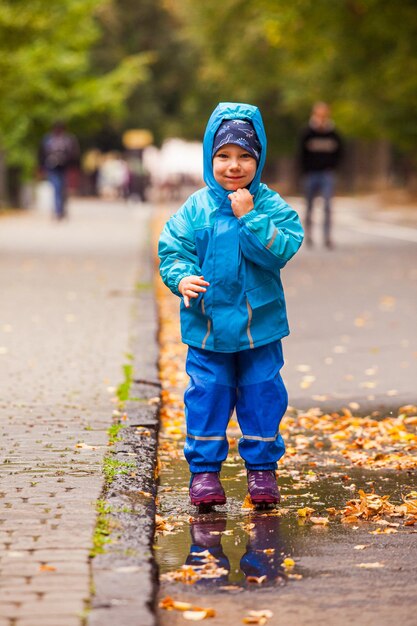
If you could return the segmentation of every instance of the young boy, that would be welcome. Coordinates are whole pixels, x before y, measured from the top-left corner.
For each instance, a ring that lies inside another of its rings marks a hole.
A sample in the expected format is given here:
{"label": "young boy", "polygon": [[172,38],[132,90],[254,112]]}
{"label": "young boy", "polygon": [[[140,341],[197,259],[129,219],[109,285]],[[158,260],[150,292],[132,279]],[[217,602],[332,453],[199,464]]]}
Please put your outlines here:
{"label": "young boy", "polygon": [[221,103],[215,109],[208,122],[204,138],[204,178],[207,186],[193,194],[165,226],[159,242],[160,272],[164,282],[174,294],[181,296],[181,339],[189,346],[186,367],[190,380],[185,396],[187,434],[184,453],[191,470],[190,498],[193,505],[224,504],[227,500],[218,476],[228,451],[226,429],[234,408],[242,433],[238,448],[247,469],[249,493],[254,504],[279,503],[279,493],[275,473],[277,462],[286,449],[279,431],[279,424],[287,407],[287,393],[280,375],[283,362],[281,339],[289,333],[280,271],[302,244],[303,232],[298,216],[279,195],[260,182],[265,160],[267,143],[261,114],[255,106],[237,103]]}

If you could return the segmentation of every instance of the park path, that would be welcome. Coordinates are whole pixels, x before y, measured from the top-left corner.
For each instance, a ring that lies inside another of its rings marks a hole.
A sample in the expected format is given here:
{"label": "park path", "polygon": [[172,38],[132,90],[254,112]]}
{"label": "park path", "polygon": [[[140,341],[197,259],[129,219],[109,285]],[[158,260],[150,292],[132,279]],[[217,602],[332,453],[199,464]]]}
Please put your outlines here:
{"label": "park path", "polygon": [[[255,512],[246,504],[246,472],[236,449],[240,431],[232,418],[229,431],[230,452],[221,472],[228,500],[226,506],[201,515],[189,504],[188,491],[189,472],[183,456],[184,430],[182,394],[188,379],[183,373],[186,349],[180,343],[177,315],[178,302],[161,286],[158,296],[160,307],[161,373],[164,403],[161,410],[160,457],[161,467],[155,555],[160,565],[159,622],[162,626],[179,626],[185,621],[182,612],[187,605],[195,618],[208,611],[212,626],[252,623],[299,626],[313,624],[387,626],[396,621],[411,626],[415,623],[415,536],[417,519],[381,513],[385,499],[399,508],[409,496],[416,511],[416,393],[417,360],[415,326],[417,298],[416,216],[406,210],[386,210],[368,198],[338,198],[335,204],[335,250],[322,248],[319,210],[316,216],[315,247],[303,248],[282,272],[292,332],[284,341],[285,367],[283,371],[292,407],[281,424],[288,451],[279,466],[278,474],[283,504],[275,510]],[[303,214],[300,199],[290,199],[293,206]],[[361,511],[358,516],[346,517],[350,510]]]}
{"label": "park path", "polygon": [[3,217],[0,221],[0,514],[0,626],[78,626],[85,622],[91,590],[89,557],[96,518],[95,504],[103,487],[102,464],[108,441],[107,429],[111,424],[115,391],[122,378],[121,368],[128,350],[136,283],[140,283],[141,256],[148,236],[149,206],[83,200],[75,200],[70,203],[68,220],[57,224],[46,213],[37,211]]}

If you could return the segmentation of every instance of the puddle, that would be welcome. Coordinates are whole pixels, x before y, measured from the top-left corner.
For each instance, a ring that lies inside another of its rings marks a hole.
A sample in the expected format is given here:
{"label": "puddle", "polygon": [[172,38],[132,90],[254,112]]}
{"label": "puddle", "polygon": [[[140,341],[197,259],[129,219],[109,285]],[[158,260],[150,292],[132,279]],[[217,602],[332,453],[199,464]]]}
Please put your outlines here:
{"label": "puddle", "polygon": [[[314,572],[285,560],[314,555],[328,542],[343,541],[352,531],[352,524],[342,524],[339,517],[333,518],[326,509],[333,507],[337,509],[343,508],[348,500],[357,496],[357,489],[389,495],[392,503],[401,503],[401,496],[415,489],[415,479],[404,472],[378,472],[326,463],[326,456],[312,469],[311,464],[287,466],[279,471],[279,482],[282,498],[281,505],[276,508],[256,511],[241,509],[247,493],[246,474],[242,460],[234,457],[224,464],[221,477],[228,498],[226,506],[218,506],[210,512],[201,513],[189,503],[188,494],[189,471],[180,448],[176,447],[166,455],[162,452],[163,467],[160,478],[158,513],[167,525],[164,533],[157,532],[155,543],[155,554],[159,567],[161,583],[185,583],[204,590],[232,591],[238,588],[255,589],[285,584],[289,579],[314,576]],[[299,516],[297,510],[310,506],[317,517],[329,517],[330,521],[326,526],[314,525]],[[369,531],[377,526],[366,522]]]}

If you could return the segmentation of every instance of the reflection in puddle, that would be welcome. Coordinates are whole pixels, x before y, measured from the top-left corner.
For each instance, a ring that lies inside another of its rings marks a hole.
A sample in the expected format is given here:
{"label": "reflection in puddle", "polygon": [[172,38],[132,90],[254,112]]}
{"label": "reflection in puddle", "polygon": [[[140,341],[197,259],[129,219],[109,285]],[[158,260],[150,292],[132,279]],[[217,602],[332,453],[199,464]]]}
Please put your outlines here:
{"label": "reflection in puddle", "polygon": [[[280,530],[281,518],[276,515],[250,516],[246,522],[240,522],[241,532],[232,529],[226,530],[227,518],[223,515],[214,512],[192,519],[189,526],[190,536],[189,552],[182,569],[162,574],[162,580],[187,582],[199,586],[216,586],[228,591],[234,589],[229,584],[238,584],[250,587],[260,584],[264,586],[284,582],[286,575],[284,563],[285,552],[283,548]],[[231,543],[227,537],[234,537]]]}
{"label": "reflection in puddle", "polygon": [[[389,494],[392,502],[401,502],[401,495],[413,489],[414,477],[394,472],[377,473],[359,468],[328,466],[323,458],[323,466],[315,466],[313,471],[310,465],[283,468],[279,472],[279,482],[283,501],[278,508],[258,511],[241,509],[247,492],[246,473],[239,459],[234,458],[225,463],[222,472],[222,481],[228,498],[226,506],[220,506],[208,513],[199,513],[197,508],[191,505],[188,498],[188,465],[177,455],[171,460],[165,459],[160,484],[158,513],[170,524],[167,534],[156,534],[155,551],[163,584],[175,582],[184,583],[199,589],[233,592],[243,589],[251,590],[285,584],[286,581],[315,575],[299,564],[303,557],[317,554],[329,543],[341,541],[356,531],[351,525],[345,525],[330,515],[328,509],[343,507],[359,488],[380,493]],[[301,507],[311,507],[315,511],[314,515],[330,517],[326,526],[316,526],[296,514]],[[296,566],[287,565],[294,559]]]}

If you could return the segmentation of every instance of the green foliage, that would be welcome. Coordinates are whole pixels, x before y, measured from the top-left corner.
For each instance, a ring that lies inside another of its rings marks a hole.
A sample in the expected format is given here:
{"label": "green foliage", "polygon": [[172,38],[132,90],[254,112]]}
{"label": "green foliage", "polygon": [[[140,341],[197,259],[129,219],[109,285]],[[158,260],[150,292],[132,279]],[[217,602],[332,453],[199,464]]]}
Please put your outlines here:
{"label": "green foliage", "polygon": [[98,500],[96,503],[97,518],[96,525],[93,537],[93,546],[90,552],[90,557],[94,557],[98,554],[104,553],[105,549],[105,545],[111,542],[110,533],[111,535],[112,524],[110,516],[112,509],[110,505],[104,500]]}
{"label": "green foliage", "polygon": [[106,5],[102,0],[62,0],[58,3],[52,3],[45,0],[1,0],[0,5],[0,139],[0,145],[6,152],[9,163],[30,167],[33,163],[34,150],[41,136],[56,118],[70,121],[72,130],[78,132],[99,125],[102,120],[108,118],[120,118],[125,111],[124,104],[127,97],[138,83],[146,81],[149,58],[146,54],[126,55],[105,72],[95,73],[91,69],[90,51],[101,34],[95,14]]}
{"label": "green foliage", "polygon": [[133,380],[133,366],[130,362],[122,366],[124,377],[123,382],[117,387],[116,394],[121,405],[125,402],[130,399],[130,390]]}
{"label": "green foliage", "polygon": [[184,110],[188,120],[194,120],[193,132],[219,100],[248,101],[261,106],[273,149],[286,148],[295,128],[307,119],[312,103],[317,100],[328,100],[332,105],[335,118],[346,135],[384,137],[406,151],[417,147],[417,6],[414,0],[295,0],[231,0],[196,2],[192,0],[174,0],[169,4],[183,25],[184,36],[193,50],[199,89],[189,89],[185,99]]}
{"label": "green foliage", "polygon": [[126,111],[122,124],[122,128],[146,128],[152,131],[157,143],[169,134],[178,132],[182,122],[181,115],[182,97],[194,75],[194,60],[190,51],[190,46],[184,42],[175,13],[169,10],[169,2],[165,0],[111,0],[99,14],[99,21],[103,35],[94,48],[94,57],[95,66],[98,71],[106,71],[116,64],[121,63],[126,56],[141,54],[146,54],[150,61],[148,69],[149,80],[136,86],[128,99]]}
{"label": "green foliage", "polygon": [[120,423],[114,423],[113,425],[108,428],[107,432],[109,436],[109,444],[113,445],[115,443],[122,440],[122,438],[118,436],[120,431],[124,426]]}
{"label": "green foliage", "polygon": [[118,475],[131,473],[130,472],[137,467],[134,462],[123,462],[116,459],[111,455],[109,455],[104,458],[103,472],[105,477],[106,483],[110,484],[114,479]]}

